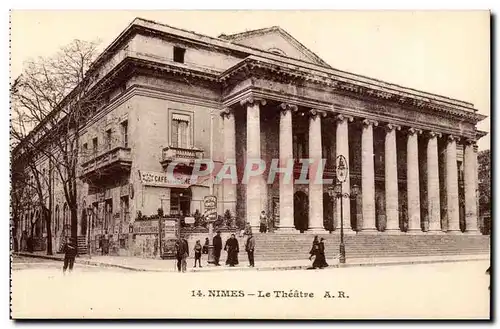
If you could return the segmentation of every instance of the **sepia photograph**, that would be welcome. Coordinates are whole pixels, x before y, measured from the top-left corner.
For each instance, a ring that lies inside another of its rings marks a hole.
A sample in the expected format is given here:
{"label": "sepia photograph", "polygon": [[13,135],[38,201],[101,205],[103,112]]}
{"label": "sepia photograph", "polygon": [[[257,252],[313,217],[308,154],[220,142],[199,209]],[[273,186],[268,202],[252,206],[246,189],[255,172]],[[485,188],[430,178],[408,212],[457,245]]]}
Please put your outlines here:
{"label": "sepia photograph", "polygon": [[249,319],[272,320],[491,320],[491,257],[490,40],[490,11],[323,11],[10,10],[10,204],[10,319]]}

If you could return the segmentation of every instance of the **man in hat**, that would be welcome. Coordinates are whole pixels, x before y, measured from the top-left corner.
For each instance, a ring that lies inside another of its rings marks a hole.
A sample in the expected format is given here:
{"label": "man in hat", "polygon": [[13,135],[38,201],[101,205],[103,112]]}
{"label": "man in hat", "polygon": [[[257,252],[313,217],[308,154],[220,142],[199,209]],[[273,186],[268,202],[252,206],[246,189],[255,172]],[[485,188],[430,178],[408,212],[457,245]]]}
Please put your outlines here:
{"label": "man in hat", "polygon": [[250,267],[254,267],[254,256],[255,242],[255,238],[254,238],[252,233],[250,233],[245,244],[245,249],[247,253]]}
{"label": "man in hat", "polygon": [[64,246],[64,252],[65,256],[64,258],[63,273],[65,274],[68,267],[69,266],[70,273],[73,269],[74,263],[77,253],[77,248],[74,237],[70,237]]}
{"label": "man in hat", "polygon": [[222,240],[220,234],[222,232],[218,231],[217,232],[213,239],[214,257],[214,263],[216,266],[220,266],[219,262],[222,248]]}

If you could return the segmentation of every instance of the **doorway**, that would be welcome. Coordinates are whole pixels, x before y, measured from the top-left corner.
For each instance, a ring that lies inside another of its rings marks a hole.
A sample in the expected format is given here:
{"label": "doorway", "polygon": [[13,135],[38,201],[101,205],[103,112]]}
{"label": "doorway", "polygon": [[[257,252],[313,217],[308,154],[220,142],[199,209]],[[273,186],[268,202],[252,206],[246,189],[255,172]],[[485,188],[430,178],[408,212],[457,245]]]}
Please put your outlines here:
{"label": "doorway", "polygon": [[84,209],[82,210],[81,223],[81,230],[80,234],[84,236],[88,235],[87,234],[87,221],[88,221],[87,217],[87,213],[86,209]]}
{"label": "doorway", "polygon": [[190,189],[171,189],[170,212],[171,215],[189,216],[191,213],[190,209],[191,207],[191,193]]}
{"label": "doorway", "polygon": [[301,191],[297,191],[294,195],[294,224],[296,229],[302,233],[308,229],[308,209],[309,203],[307,194]]}
{"label": "doorway", "polygon": [[330,232],[334,230],[333,215],[334,213],[333,208],[334,204],[332,198],[328,193],[324,193],[323,196],[323,225],[326,230]]}

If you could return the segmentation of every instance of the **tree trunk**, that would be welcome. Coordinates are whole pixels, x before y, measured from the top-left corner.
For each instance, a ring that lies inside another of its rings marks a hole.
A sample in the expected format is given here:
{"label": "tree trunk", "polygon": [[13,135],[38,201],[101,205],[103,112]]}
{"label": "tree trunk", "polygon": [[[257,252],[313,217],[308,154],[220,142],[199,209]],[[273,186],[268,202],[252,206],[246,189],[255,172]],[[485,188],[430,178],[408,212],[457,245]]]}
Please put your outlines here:
{"label": "tree trunk", "polygon": [[47,255],[53,255],[52,237],[51,226],[51,211],[47,209],[43,212],[45,213],[45,218],[47,233]]}
{"label": "tree trunk", "polygon": [[74,206],[70,208],[71,214],[71,237],[75,239],[75,241],[76,241],[78,234],[78,221],[77,208],[75,204]]}

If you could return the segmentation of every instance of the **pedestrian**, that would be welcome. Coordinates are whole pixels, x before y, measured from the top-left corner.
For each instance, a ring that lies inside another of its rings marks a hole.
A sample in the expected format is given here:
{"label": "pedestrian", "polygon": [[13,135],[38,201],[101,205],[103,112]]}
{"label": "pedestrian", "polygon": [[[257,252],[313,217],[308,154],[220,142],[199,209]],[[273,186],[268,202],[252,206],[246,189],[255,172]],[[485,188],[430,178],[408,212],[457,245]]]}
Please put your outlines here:
{"label": "pedestrian", "polygon": [[316,257],[317,253],[317,252],[319,249],[319,240],[317,234],[314,238],[311,250],[310,251],[310,255],[309,260],[312,260],[313,257]]}
{"label": "pedestrian", "polygon": [[72,272],[76,255],[77,255],[77,247],[74,238],[70,237],[68,240],[65,244],[63,249],[64,253],[64,257],[63,272],[65,274],[67,270],[69,266],[69,271]]}
{"label": "pedestrian", "polygon": [[207,237],[203,246],[203,248],[202,253],[204,254],[208,254],[209,242],[209,238]]}
{"label": "pedestrian", "polygon": [[200,240],[197,240],[194,248],[195,256],[195,260],[194,265],[195,269],[196,267],[197,260],[200,268],[202,267],[201,262],[202,248],[202,244],[201,246]]}
{"label": "pedestrian", "polygon": [[328,263],[326,261],[325,253],[324,238],[321,238],[319,243],[318,244],[318,248],[317,250],[315,259],[313,263],[313,268],[317,268],[322,269],[325,267],[328,267]]}
{"label": "pedestrian", "polygon": [[185,265],[188,252],[187,246],[187,242],[183,239],[179,237],[175,244],[176,252],[177,266],[178,272],[185,272],[186,268],[186,265]]}
{"label": "pedestrian", "polygon": [[248,235],[252,234],[252,229],[250,223],[251,222],[248,222],[245,224],[244,235]]}
{"label": "pedestrian", "polygon": [[189,247],[188,242],[184,237],[182,240],[184,248],[183,246],[183,248],[185,252],[184,253],[182,257],[181,264],[182,272],[186,272],[187,268],[187,259],[189,256]]}
{"label": "pedestrian", "polygon": [[108,255],[109,253],[109,239],[107,230],[103,236],[102,243],[102,255]]}
{"label": "pedestrian", "polygon": [[260,217],[260,233],[266,233],[267,231],[267,217],[264,210],[263,212],[262,210]]}
{"label": "pedestrian", "polygon": [[235,234],[232,234],[230,238],[227,240],[224,248],[227,252],[227,256],[226,265],[230,265],[228,266],[233,267],[239,264],[238,260],[239,246],[238,240],[236,239]]}
{"label": "pedestrian", "polygon": [[273,233],[274,231],[274,216],[269,216],[268,219],[268,231],[269,233]]}
{"label": "pedestrian", "polygon": [[254,257],[255,243],[255,239],[252,234],[250,234],[247,239],[245,245],[245,249],[247,253],[249,262],[249,267],[254,267]]}
{"label": "pedestrian", "polygon": [[220,266],[219,262],[222,248],[222,240],[220,234],[222,232],[218,231],[217,230],[216,237],[215,235],[213,239],[214,255],[214,263],[216,266]]}

